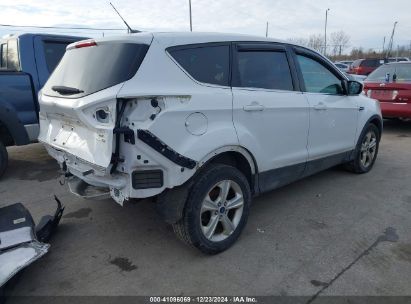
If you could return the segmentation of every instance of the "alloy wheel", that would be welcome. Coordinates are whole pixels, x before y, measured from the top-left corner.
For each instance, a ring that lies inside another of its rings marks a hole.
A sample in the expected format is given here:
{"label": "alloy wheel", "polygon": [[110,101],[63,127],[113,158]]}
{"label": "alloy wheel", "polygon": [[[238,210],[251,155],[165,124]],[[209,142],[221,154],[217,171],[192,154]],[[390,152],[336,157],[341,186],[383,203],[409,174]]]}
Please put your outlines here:
{"label": "alloy wheel", "polygon": [[377,145],[377,137],[374,131],[373,130],[369,130],[364,138],[362,143],[361,146],[360,155],[360,159],[361,165],[365,168],[367,168],[372,164],[375,157]]}
{"label": "alloy wheel", "polygon": [[203,200],[201,208],[200,225],[204,236],[209,240],[215,242],[222,241],[231,235],[235,230],[240,222],[242,216],[244,205],[244,197],[240,186],[235,182],[231,180],[223,180],[214,185],[208,192]]}

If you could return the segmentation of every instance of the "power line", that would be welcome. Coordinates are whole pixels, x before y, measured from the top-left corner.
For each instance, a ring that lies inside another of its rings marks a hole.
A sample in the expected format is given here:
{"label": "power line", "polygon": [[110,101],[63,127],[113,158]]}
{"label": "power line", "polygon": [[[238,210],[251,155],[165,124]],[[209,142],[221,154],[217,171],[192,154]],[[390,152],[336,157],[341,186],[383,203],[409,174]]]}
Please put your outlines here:
{"label": "power line", "polygon": [[126,29],[112,28],[101,28],[81,27],[69,27],[49,26],[41,26],[21,25],[16,25],[4,24],[0,24],[0,27],[6,27],[25,28],[32,28],[51,29],[61,29],[72,30],[70,29],[77,30],[87,30],[106,31],[110,31],[108,30],[115,31],[123,31]]}

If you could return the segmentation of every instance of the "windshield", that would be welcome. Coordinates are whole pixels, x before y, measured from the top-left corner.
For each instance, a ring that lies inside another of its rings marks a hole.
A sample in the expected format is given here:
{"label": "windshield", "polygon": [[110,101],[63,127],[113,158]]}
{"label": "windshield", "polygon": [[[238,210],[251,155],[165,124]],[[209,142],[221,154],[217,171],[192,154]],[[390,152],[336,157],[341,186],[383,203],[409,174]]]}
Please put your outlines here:
{"label": "windshield", "polygon": [[384,82],[386,79],[386,74],[389,73],[390,75],[390,79],[388,80],[392,81],[393,80],[393,76],[395,73],[396,77],[396,82],[411,82],[411,64],[386,64],[388,65],[384,65],[377,69],[368,76],[367,81],[370,82]]}
{"label": "windshield", "polygon": [[[129,43],[106,43],[87,47],[78,48],[74,48],[67,51],[47,82],[43,91],[46,95],[69,98],[77,98],[88,95],[128,80],[135,75],[148,49],[148,45]],[[64,88],[62,90],[55,88]]]}

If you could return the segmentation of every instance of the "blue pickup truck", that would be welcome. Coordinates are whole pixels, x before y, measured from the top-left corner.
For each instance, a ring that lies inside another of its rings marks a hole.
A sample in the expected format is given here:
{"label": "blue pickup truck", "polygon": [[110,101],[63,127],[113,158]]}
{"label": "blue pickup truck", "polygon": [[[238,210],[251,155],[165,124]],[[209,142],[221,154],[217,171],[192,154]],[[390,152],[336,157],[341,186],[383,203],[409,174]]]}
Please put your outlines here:
{"label": "blue pickup truck", "polygon": [[39,132],[38,115],[39,108],[37,98],[38,92],[45,83],[51,73],[57,65],[64,54],[67,45],[73,42],[85,39],[81,37],[41,34],[23,34],[7,36],[0,40],[0,177],[4,174],[8,161],[7,146],[20,145],[25,145],[30,143],[36,141]]}

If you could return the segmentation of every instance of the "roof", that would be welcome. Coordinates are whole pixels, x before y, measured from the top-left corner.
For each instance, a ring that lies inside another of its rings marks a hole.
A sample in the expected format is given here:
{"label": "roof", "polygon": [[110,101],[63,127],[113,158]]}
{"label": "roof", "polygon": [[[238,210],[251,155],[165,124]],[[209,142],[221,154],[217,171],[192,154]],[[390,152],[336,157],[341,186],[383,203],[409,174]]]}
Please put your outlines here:
{"label": "roof", "polygon": [[155,39],[166,41],[175,41],[176,44],[198,43],[213,42],[238,41],[256,41],[279,42],[285,43],[287,42],[278,39],[272,38],[268,38],[263,36],[228,33],[202,32],[157,32],[152,34]]}
{"label": "roof", "polygon": [[399,61],[397,62],[390,62],[386,63],[386,65],[401,64],[411,64],[411,61]]}
{"label": "roof", "polygon": [[238,41],[262,41],[288,43],[278,39],[268,38],[261,36],[257,36],[238,34],[223,33],[203,32],[140,32],[142,33],[137,33],[99,38],[93,39],[97,41],[109,41],[118,40],[122,41],[131,40],[146,41],[149,37],[153,37],[156,41],[165,46],[181,45],[188,44],[215,42]]}
{"label": "roof", "polygon": [[64,35],[51,34],[43,33],[20,33],[18,34],[9,34],[2,37],[0,39],[5,40],[11,39],[22,38],[38,36],[44,36],[52,38],[73,38],[88,39],[85,37],[80,36]]}

